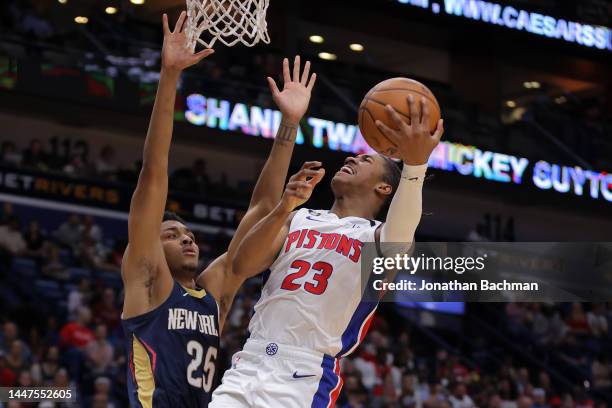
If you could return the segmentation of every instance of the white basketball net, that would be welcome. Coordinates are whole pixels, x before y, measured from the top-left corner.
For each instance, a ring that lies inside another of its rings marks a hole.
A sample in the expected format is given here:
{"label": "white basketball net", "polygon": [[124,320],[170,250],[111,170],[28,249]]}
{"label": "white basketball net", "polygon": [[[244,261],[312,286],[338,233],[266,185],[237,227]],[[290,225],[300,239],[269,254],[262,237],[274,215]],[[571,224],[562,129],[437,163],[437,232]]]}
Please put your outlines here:
{"label": "white basketball net", "polygon": [[[267,31],[266,13],[270,0],[187,0],[187,16],[186,31],[188,38],[188,46],[194,51],[198,42],[207,48],[211,48],[217,40],[230,47],[240,42],[249,47],[255,46],[260,40],[268,44],[270,40]],[[204,31],[208,31],[211,36],[210,40],[206,40],[201,37]]]}

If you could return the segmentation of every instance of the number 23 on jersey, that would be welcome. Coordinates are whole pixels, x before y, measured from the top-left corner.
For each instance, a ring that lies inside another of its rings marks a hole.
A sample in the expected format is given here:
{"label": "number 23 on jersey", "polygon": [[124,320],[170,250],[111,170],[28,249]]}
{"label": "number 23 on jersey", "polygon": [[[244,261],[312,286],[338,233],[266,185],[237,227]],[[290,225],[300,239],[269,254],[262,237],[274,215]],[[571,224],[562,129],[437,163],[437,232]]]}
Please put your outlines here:
{"label": "number 23 on jersey", "polygon": [[[303,286],[306,291],[315,295],[320,295],[324,293],[327,287],[329,278],[331,277],[333,270],[332,265],[326,262],[320,261],[311,264],[310,262],[303,260],[294,260],[291,265],[291,269],[296,269],[297,271],[288,274],[283,281],[280,288],[290,291],[294,291]],[[308,281],[300,283],[294,282],[305,276],[311,269],[315,271],[315,273],[312,277],[312,281]]]}

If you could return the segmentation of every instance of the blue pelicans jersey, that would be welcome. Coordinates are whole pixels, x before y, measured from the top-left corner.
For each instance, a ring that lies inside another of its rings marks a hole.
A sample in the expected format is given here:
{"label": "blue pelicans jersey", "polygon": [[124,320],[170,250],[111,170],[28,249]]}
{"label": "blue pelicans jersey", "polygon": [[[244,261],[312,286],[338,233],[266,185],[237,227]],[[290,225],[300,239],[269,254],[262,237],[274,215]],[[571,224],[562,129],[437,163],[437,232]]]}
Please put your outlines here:
{"label": "blue pelicans jersey", "polygon": [[140,408],[177,407],[207,407],[211,397],[219,345],[219,333],[218,306],[214,298],[202,289],[198,290],[187,289],[175,282],[173,289],[167,300],[157,308],[145,314],[132,318],[122,320],[128,352],[128,392],[131,406]]}

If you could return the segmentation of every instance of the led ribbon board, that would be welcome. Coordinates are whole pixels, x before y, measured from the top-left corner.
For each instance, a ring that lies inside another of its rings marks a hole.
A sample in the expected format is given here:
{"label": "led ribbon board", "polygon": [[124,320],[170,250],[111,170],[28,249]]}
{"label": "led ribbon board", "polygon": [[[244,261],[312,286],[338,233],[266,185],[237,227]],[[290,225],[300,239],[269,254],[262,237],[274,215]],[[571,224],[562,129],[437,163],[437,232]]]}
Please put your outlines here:
{"label": "led ribbon board", "polygon": [[535,35],[561,40],[570,43],[578,44],[582,46],[604,50],[612,51],[612,30],[608,27],[583,24],[516,8],[509,5],[501,5],[496,3],[480,0],[442,0],[438,1],[422,0],[396,0],[400,3],[429,10],[435,14],[443,14],[456,16],[499,26],[518,31],[525,31]]}
{"label": "led ribbon board", "polygon": [[[539,189],[580,196],[589,196],[593,199],[612,202],[612,174],[582,169],[577,166],[564,166],[540,160],[532,164],[527,158],[481,150],[473,146],[465,146],[457,143],[441,142],[431,155],[429,162],[429,167],[493,181],[521,185],[530,183]],[[254,137],[273,138],[281,120],[280,111],[214,98],[208,98],[200,94],[190,94],[186,100],[185,119],[192,124],[227,131],[231,131]],[[310,145],[314,147],[346,152],[354,155],[373,152],[364,139],[356,125],[341,123],[313,117],[309,117],[303,120],[298,130],[297,143]]]}

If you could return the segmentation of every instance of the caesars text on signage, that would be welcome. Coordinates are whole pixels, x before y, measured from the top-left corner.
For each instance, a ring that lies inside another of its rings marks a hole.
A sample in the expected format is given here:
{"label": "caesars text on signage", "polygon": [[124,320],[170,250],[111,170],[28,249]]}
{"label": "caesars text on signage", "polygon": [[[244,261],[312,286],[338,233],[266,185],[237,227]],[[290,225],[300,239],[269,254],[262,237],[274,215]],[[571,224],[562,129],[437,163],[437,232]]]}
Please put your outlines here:
{"label": "caesars text on signage", "polygon": [[509,5],[504,5],[482,0],[443,0],[443,7],[440,7],[440,1],[418,0],[397,0],[400,3],[430,10],[436,14],[444,13],[444,14],[462,17],[519,31],[525,31],[532,34],[576,44],[587,47],[603,50],[612,50],[612,30],[608,27],[583,24],[516,8]]}

